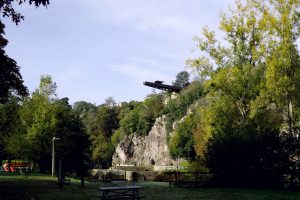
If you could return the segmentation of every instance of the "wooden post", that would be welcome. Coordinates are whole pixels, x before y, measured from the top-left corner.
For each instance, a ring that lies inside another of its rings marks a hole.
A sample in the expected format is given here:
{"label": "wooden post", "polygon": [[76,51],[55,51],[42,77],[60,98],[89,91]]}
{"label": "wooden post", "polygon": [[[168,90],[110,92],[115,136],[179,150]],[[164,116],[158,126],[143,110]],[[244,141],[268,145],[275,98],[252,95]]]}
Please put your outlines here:
{"label": "wooden post", "polygon": [[169,169],[169,187],[171,188],[172,181],[171,172]]}
{"label": "wooden post", "polygon": [[62,187],[63,183],[62,175],[62,171],[61,168],[62,168],[61,164],[61,160],[59,160],[59,186]]}
{"label": "wooden post", "polygon": [[197,174],[200,172],[196,172],[196,177],[195,184],[196,182],[195,186],[198,187],[198,183],[199,183],[198,179],[199,175]]}

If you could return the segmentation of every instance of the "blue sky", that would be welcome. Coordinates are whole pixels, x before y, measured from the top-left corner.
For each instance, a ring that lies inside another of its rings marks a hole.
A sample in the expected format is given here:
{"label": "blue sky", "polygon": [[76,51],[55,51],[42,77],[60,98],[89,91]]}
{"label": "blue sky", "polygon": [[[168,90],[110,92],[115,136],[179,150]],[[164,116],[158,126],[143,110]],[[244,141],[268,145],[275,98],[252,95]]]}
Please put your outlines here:
{"label": "blue sky", "polygon": [[177,73],[185,69],[185,60],[197,56],[192,50],[196,43],[191,39],[196,35],[200,35],[202,27],[206,25],[211,29],[217,30],[220,12],[226,10],[233,0],[108,0],[51,0],[48,8],[41,7],[37,9],[32,6],[24,5],[18,8],[26,19],[17,26],[8,19],[5,19],[6,29],[6,37],[9,41],[6,51],[11,58],[15,59],[20,67],[26,85],[31,92],[38,87],[40,76],[44,74],[50,74],[58,86],[57,93],[59,98],[68,97],[71,103],[82,100],[101,105],[107,97],[113,96],[117,102],[135,100],[142,100],[153,90],[143,85],[143,81],[149,81],[162,80],[169,84],[174,80]]}

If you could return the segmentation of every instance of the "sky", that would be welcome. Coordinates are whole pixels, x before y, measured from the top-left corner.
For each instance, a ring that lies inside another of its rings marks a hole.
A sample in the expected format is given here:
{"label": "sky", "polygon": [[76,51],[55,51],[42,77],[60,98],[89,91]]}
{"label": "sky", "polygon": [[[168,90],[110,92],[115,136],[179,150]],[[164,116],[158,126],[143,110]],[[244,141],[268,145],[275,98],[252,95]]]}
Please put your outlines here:
{"label": "sky", "polygon": [[161,80],[170,85],[175,79],[177,73],[186,69],[185,63],[186,59],[197,57],[195,52],[196,42],[192,40],[195,35],[201,35],[202,27],[207,26],[214,31],[218,29],[220,12],[228,10],[228,5],[233,4],[234,0],[108,0],[50,0],[50,4],[47,8],[41,7],[37,8],[27,5],[17,6],[18,10],[26,17],[17,27],[9,18],[4,19],[6,36],[9,41],[8,45],[5,49],[7,54],[16,61],[20,67],[24,82],[31,93],[38,87],[41,75],[49,74],[58,87],[57,92],[59,98],[68,97],[71,104],[77,101],[85,101],[99,105],[104,103],[105,99],[111,96],[118,102],[135,100],[142,101],[148,94],[152,93],[152,89],[143,85],[143,81],[152,81]]}

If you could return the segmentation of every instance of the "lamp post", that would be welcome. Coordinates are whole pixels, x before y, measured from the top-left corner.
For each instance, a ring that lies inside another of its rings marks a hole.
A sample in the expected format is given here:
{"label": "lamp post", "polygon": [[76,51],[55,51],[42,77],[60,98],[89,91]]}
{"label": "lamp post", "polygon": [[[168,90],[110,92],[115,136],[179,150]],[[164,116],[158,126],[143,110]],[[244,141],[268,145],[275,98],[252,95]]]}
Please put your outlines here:
{"label": "lamp post", "polygon": [[52,140],[52,177],[54,177],[55,169],[55,140],[59,140],[61,138],[53,137]]}

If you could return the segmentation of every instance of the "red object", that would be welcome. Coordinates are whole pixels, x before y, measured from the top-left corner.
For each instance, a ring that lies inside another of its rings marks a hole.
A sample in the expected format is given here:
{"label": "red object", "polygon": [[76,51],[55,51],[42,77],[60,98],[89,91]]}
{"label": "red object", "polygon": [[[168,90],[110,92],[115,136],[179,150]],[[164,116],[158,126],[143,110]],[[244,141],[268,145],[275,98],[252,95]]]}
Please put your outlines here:
{"label": "red object", "polygon": [[[10,171],[12,172],[19,171],[21,169],[27,169],[31,168],[30,169],[32,168],[32,164],[28,163],[11,163],[10,166]],[[9,172],[9,163],[4,163],[3,168],[3,169],[5,172]]]}

